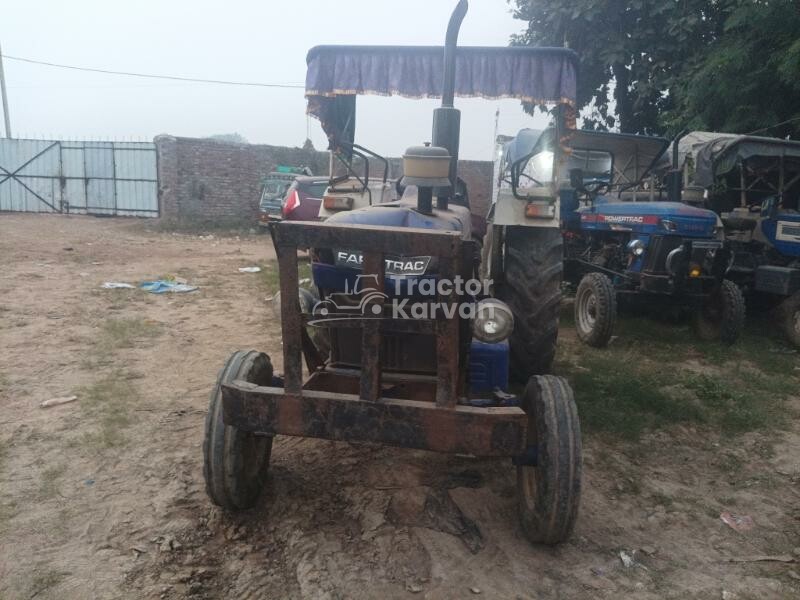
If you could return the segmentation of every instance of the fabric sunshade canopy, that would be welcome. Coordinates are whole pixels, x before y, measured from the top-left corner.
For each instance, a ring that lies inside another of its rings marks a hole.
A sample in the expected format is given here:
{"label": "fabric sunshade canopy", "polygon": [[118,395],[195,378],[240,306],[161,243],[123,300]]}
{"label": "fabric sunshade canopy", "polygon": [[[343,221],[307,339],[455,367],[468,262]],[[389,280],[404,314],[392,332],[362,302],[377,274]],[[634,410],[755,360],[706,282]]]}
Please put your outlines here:
{"label": "fabric sunshade canopy", "polygon": [[[360,94],[395,95],[411,98],[438,98],[442,95],[444,64],[444,46],[319,46],[310,50],[307,57],[306,93],[309,114],[319,119],[334,148],[341,143],[352,143],[355,125],[355,97]],[[478,97],[490,99],[513,98],[539,105],[575,105],[577,58],[572,50],[557,48],[505,47],[457,47],[456,54],[455,95],[462,97]]]}

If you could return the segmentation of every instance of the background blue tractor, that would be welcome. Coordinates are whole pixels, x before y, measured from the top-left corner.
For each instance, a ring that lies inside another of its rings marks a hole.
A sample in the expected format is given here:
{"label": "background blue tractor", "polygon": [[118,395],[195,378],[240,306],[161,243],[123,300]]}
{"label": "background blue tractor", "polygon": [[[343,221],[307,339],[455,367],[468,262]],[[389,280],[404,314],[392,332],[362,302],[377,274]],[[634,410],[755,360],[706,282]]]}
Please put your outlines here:
{"label": "background blue tractor", "polygon": [[721,216],[725,234],[734,254],[733,265],[728,275],[743,291],[753,309],[776,309],[779,324],[790,342],[800,348],[800,141],[697,131],[683,136],[673,146],[672,160],[664,159],[659,171],[669,172],[685,202],[708,208]]}
{"label": "background blue tractor", "polygon": [[[567,135],[570,152],[565,171],[570,175],[560,180],[560,212],[564,242],[564,280],[576,287],[575,321],[578,337],[587,344],[598,347],[606,346],[613,333],[619,303],[638,304],[652,310],[677,309],[691,312],[695,331],[703,339],[716,339],[729,344],[737,340],[744,322],[744,302],[740,289],[725,276],[733,261],[730,247],[721,237],[718,218],[712,211],[665,200],[662,191],[655,189],[653,177],[646,181],[656,161],[667,149],[668,141],[663,138],[576,130]],[[552,179],[551,166],[554,131],[535,132],[527,130],[505,145],[504,166],[498,179],[500,186],[540,185]]]}

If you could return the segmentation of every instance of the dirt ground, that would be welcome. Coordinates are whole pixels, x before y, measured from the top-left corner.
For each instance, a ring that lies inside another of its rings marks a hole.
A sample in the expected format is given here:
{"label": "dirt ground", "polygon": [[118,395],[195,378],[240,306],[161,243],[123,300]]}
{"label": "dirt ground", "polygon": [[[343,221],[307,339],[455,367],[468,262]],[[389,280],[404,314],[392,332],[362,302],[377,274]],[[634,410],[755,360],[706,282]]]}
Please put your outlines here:
{"label": "dirt ground", "polygon": [[[687,424],[659,428],[629,442],[601,433],[585,433],[584,494],[573,539],[557,548],[532,547],[523,538],[515,516],[513,467],[506,461],[472,459],[381,447],[291,438],[276,439],[269,487],[258,508],[238,515],[224,514],[209,503],[203,486],[201,444],[208,395],[218,371],[232,350],[251,347],[268,352],[280,371],[280,331],[267,302],[271,274],[241,274],[237,268],[261,263],[270,270],[273,256],[267,236],[212,237],[148,231],[141,221],[40,215],[0,215],[0,597],[5,598],[560,598],[800,598],[800,400],[792,396],[784,407],[790,416],[788,426],[727,436],[714,429]],[[105,290],[104,281],[137,282],[171,274],[200,287],[196,293],[155,295],[136,290]],[[753,517],[750,531],[735,531],[719,519],[722,510]],[[43,409],[41,401],[74,394],[79,401]],[[568,327],[562,334],[562,355],[576,342]],[[624,566],[620,552],[633,558],[633,566]]]}

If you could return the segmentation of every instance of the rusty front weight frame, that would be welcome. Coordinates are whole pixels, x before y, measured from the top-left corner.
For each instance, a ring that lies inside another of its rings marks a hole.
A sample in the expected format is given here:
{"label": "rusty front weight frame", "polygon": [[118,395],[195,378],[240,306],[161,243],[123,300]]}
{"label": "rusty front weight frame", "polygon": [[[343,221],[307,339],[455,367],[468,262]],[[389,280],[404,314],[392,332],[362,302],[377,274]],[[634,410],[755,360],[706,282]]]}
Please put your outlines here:
{"label": "rusty front weight frame", "polygon": [[[437,278],[453,280],[455,275],[464,272],[465,246],[457,232],[376,226],[340,226],[324,223],[280,222],[272,225],[272,234],[279,262],[284,373],[284,388],[258,386],[241,380],[222,386],[224,423],[245,431],[349,441],[365,441],[397,446],[485,456],[515,456],[525,449],[527,416],[519,407],[474,407],[457,402],[465,390],[466,357],[461,343],[469,333],[459,317],[430,319],[366,318],[362,320],[333,320],[325,326],[357,326],[362,328],[361,370],[334,369],[315,357],[304,327],[311,316],[300,311],[297,248],[346,248],[363,252],[363,275],[376,275],[378,291],[384,292],[384,255],[439,257]],[[381,363],[382,330],[436,334],[437,375],[382,373]],[[302,381],[302,357],[304,353],[311,372],[307,382]],[[440,303],[455,304],[458,300],[453,293],[437,298]],[[402,392],[413,388],[414,394]]]}

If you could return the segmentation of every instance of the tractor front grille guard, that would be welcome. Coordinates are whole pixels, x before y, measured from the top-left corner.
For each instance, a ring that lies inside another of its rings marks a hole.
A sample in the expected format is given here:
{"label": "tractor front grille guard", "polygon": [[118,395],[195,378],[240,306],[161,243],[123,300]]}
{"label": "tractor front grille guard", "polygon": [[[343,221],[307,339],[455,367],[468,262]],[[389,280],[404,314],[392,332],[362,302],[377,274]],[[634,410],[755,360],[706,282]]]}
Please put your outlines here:
{"label": "tractor front grille guard", "polygon": [[[376,276],[378,292],[384,289],[385,255],[425,255],[438,257],[438,278],[452,280],[471,266],[466,256],[473,249],[455,232],[376,226],[338,226],[326,223],[281,222],[273,224],[271,230],[279,262],[284,373],[283,388],[258,386],[241,380],[223,386],[223,413],[225,423],[243,430],[270,435],[281,434],[337,440],[375,442],[397,446],[485,456],[517,456],[524,450],[528,417],[519,407],[476,407],[457,403],[466,390],[465,362],[469,323],[460,318],[445,318],[441,310],[437,319],[354,319],[330,320],[325,327],[360,327],[362,347],[360,371],[331,370],[315,353],[306,335],[307,322],[315,317],[302,313],[298,297],[298,248],[347,248],[363,252],[362,274]],[[383,331],[434,334],[436,339],[436,376],[382,373],[381,343]],[[386,391],[388,387],[414,389],[413,395],[394,397]],[[441,303],[452,305],[458,301],[454,291],[437,299]],[[311,375],[303,382],[302,358],[304,354]],[[383,296],[374,295],[373,303],[384,303]]]}

